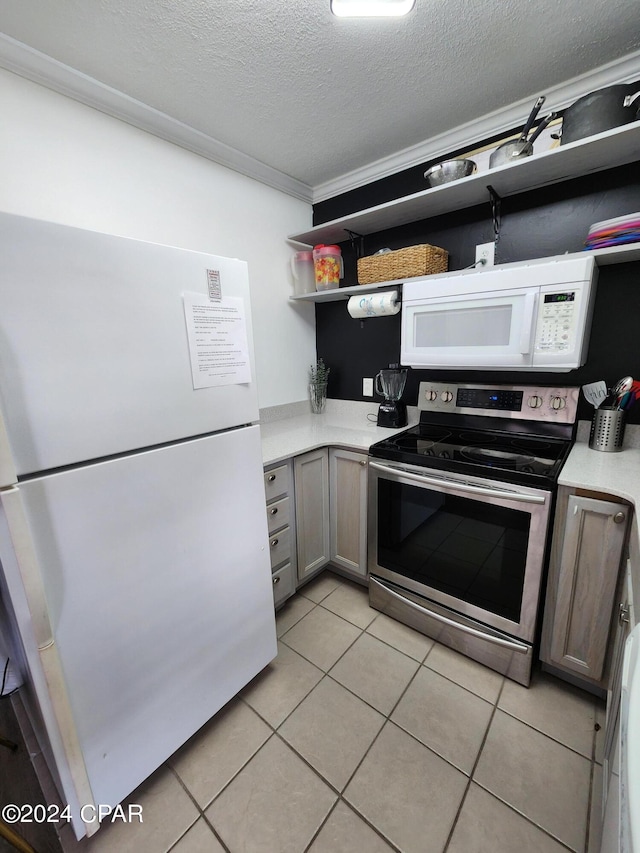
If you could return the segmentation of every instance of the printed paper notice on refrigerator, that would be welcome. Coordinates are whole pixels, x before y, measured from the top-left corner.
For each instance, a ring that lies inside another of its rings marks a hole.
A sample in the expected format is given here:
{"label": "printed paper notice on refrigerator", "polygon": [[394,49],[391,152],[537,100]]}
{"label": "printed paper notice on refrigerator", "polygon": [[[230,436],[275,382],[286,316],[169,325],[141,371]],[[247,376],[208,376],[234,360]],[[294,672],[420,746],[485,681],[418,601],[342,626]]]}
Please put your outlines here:
{"label": "printed paper notice on refrigerator", "polygon": [[211,302],[207,296],[199,293],[185,292],[183,296],[194,389],[251,382],[251,373],[245,313],[243,299],[230,297],[217,302]]}

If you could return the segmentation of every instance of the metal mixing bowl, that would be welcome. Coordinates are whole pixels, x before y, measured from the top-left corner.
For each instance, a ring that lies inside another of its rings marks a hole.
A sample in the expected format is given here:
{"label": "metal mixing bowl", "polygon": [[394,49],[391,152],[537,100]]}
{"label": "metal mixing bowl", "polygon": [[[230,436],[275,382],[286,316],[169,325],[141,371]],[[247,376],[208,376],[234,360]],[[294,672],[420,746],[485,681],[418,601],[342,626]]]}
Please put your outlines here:
{"label": "metal mixing bowl", "polygon": [[425,172],[424,176],[432,188],[470,175],[476,171],[477,167],[474,161],[467,159],[453,159],[434,166]]}

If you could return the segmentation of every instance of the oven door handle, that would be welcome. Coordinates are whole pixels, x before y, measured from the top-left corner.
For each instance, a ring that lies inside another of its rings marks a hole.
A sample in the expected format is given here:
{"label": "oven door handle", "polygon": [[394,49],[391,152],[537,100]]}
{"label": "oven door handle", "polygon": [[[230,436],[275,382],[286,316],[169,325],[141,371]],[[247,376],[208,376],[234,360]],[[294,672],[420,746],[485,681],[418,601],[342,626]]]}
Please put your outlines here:
{"label": "oven door handle", "polygon": [[526,644],[487,633],[456,621],[422,606],[398,593],[388,585],[374,577],[370,577],[370,584],[376,584],[383,589],[386,593],[404,604],[437,621],[460,631],[515,652],[526,654],[531,649]]}
{"label": "oven door handle", "polygon": [[491,496],[529,503],[542,504],[546,503],[546,496],[507,491],[488,487],[478,486],[444,478],[434,478],[429,476],[408,471],[397,467],[379,464],[371,459],[368,466],[386,474],[395,473],[400,474],[404,477],[417,483],[438,486],[451,486],[462,492],[486,496]]}

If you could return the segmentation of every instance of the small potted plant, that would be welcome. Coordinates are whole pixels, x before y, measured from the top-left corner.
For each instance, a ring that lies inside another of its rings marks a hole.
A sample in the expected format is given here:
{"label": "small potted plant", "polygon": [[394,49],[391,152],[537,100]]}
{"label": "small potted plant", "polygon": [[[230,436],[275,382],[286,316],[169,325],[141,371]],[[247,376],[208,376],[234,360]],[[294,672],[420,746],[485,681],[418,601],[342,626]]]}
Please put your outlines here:
{"label": "small potted plant", "polygon": [[322,358],[319,358],[315,365],[311,365],[309,375],[309,390],[312,413],[321,413],[325,405],[327,393],[327,387],[330,368],[326,366]]}

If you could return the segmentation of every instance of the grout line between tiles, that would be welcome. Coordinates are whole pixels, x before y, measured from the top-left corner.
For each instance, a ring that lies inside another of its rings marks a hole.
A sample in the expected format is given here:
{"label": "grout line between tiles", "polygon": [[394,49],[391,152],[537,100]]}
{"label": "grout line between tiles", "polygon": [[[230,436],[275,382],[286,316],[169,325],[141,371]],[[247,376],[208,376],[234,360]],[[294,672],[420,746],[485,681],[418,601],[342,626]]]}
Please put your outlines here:
{"label": "grout line between tiles", "polygon": [[327,814],[318,827],[307,845],[306,845],[301,853],[307,853],[307,852],[313,844],[320,833],[332,815],[341,799],[342,798],[338,797],[332,806]]}
{"label": "grout line between tiles", "polygon": [[473,778],[488,736],[489,731],[494,720],[498,705],[504,689],[504,676],[495,701],[493,704],[493,709],[475,760],[468,777],[467,783],[459,804],[442,853],[446,853],[451,841],[465,801],[467,797]]}
{"label": "grout line between tiles", "polygon": [[[483,751],[489,732],[497,711],[505,713],[504,709],[497,707],[506,684],[504,678],[498,696],[481,745],[469,777],[468,783],[462,798],[448,838],[443,853],[447,851],[469,790],[472,783],[477,785],[498,801],[566,849],[576,853],[573,849],[528,816],[520,811],[511,804],[502,799],[492,791],[485,787],[474,778],[475,773]],[[541,734],[545,734],[532,726],[528,726]],[[512,715],[508,715],[524,724],[528,725]],[[555,739],[549,738],[557,743]]]}
{"label": "grout line between tiles", "polygon": [[335,802],[304,851],[307,851],[335,809],[339,802],[343,802],[346,806],[356,813],[363,821],[397,853],[403,852],[375,826],[351,803],[343,797],[343,793],[353,776],[378,737],[384,726],[384,722],[358,765],[341,790],[337,788],[325,777],[290,743],[277,730],[273,734],[302,761],[336,796]]}
{"label": "grout line between tiles", "polygon": [[290,630],[296,625],[307,615],[319,605],[314,603],[309,599],[304,599],[310,602],[313,606],[307,611],[303,614],[284,630],[282,634],[278,635],[277,630],[278,627],[277,622],[277,618],[278,614],[276,612],[276,634],[278,640],[286,633]]}
{"label": "grout line between tiles", "polygon": [[[332,613],[335,616],[345,622],[349,625],[358,629],[360,632],[334,662],[330,665],[328,669],[324,669],[316,663],[289,644],[284,639],[286,633],[279,639],[291,650],[325,674],[327,674],[344,656],[365,631],[358,626],[344,619],[336,614]],[[322,609],[326,612],[331,612],[324,608]]]}
{"label": "grout line between tiles", "polygon": [[[585,851],[577,851],[568,845],[544,827],[509,803],[503,800],[493,792],[477,781],[472,779],[470,781],[474,783],[486,793],[506,807],[528,823],[533,826],[564,849],[573,853],[585,853]],[[442,853],[446,853],[446,849]]]}
{"label": "grout line between tiles", "polygon": [[[179,783],[193,803],[200,814],[196,819],[187,829],[173,845],[169,848],[168,853],[176,847],[177,845],[202,817],[216,838],[222,846],[226,853],[230,853],[229,849],[222,840],[212,824],[207,817],[203,809],[199,804],[175,769],[169,764],[166,765],[176,778]],[[209,808],[210,803],[203,808]]]}
{"label": "grout line between tiles", "polygon": [[542,735],[557,744],[565,748],[586,761],[592,764],[592,759],[586,756],[581,752],[565,743],[552,735],[538,728],[532,724],[501,707],[496,706],[499,711],[526,726],[530,729]]}
{"label": "grout line between tiles", "polygon": [[[505,676],[502,676],[502,681],[499,689],[497,698],[493,701],[479,694],[447,675],[429,666],[424,661],[421,666],[444,679],[469,693],[475,697],[495,707],[499,699],[503,689]],[[439,644],[434,640],[434,646]]]}
{"label": "grout line between tiles", "polygon": [[[487,730],[469,778],[469,783],[461,802],[459,810],[451,830],[450,836],[443,853],[445,853],[449,844],[467,795],[472,782],[481,788],[504,805],[566,849],[573,853],[577,853],[572,848],[544,827],[490,790],[476,780],[474,776],[484,748],[489,732],[497,711],[504,713],[535,731],[547,737],[549,736],[500,708],[499,704],[506,682],[506,677],[501,686]],[[553,738],[548,738],[562,746],[566,746]],[[584,758],[582,754],[571,751]],[[588,821],[589,811],[587,811],[587,825]],[[590,767],[593,768],[593,762]]]}

